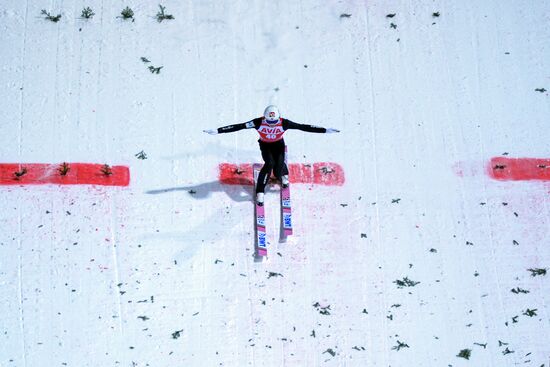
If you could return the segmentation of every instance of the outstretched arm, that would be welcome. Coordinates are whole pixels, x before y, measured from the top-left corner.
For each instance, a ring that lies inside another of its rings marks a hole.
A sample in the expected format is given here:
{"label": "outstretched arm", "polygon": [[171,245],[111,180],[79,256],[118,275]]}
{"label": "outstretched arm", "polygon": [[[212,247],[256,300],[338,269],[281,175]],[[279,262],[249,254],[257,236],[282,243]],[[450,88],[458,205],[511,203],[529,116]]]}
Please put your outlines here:
{"label": "outstretched arm", "polygon": [[229,133],[234,132],[245,129],[254,128],[255,126],[254,120],[252,120],[247,122],[220,127],[215,130],[202,130],[206,133],[213,135],[224,133]]}
{"label": "outstretched arm", "polygon": [[317,133],[335,133],[339,132],[339,130],[331,128],[327,128],[310,125],[304,124],[295,123],[295,122],[285,119],[283,121],[283,126],[285,130],[291,129],[295,129],[308,132]]}

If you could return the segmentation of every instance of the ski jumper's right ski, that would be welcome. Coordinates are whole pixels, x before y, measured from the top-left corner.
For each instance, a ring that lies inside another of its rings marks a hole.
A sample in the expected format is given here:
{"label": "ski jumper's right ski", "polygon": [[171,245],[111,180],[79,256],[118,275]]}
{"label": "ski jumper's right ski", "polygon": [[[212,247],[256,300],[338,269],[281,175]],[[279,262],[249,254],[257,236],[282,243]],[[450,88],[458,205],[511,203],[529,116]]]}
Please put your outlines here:
{"label": "ski jumper's right ski", "polygon": [[[280,191],[281,199],[282,223],[283,229],[283,233],[285,238],[293,233],[292,224],[292,212],[291,208],[290,187],[290,183],[285,187],[281,187],[281,193]],[[287,148],[285,145],[285,164],[288,168],[287,161]]]}
{"label": "ski jumper's right ski", "polygon": [[[265,209],[263,205],[259,205],[253,194],[255,205],[256,229],[257,242],[256,244],[257,256],[262,257],[267,257],[267,243],[265,223]],[[253,165],[254,182],[256,188],[259,172],[262,165],[256,164]]]}

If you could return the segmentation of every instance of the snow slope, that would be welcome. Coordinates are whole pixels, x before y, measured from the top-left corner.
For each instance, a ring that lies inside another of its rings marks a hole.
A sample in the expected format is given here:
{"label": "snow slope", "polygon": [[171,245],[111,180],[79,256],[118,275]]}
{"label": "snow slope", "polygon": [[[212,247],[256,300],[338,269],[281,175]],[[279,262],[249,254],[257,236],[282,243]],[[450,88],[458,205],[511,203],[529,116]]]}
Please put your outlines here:
{"label": "snow slope", "polygon": [[[0,6],[0,42],[2,133],[0,137],[0,163],[40,163],[83,162],[129,165],[132,181],[128,187],[30,185],[0,187],[0,366],[550,366],[550,275],[532,276],[528,269],[550,269],[550,184],[546,181],[496,181],[487,175],[487,163],[493,156],[549,158],[549,95],[534,89],[550,89],[550,4],[546,1],[263,1],[167,1],[162,4],[175,19],[156,22],[157,2],[4,0]],[[209,137],[202,130],[252,119],[269,103],[279,104],[284,116],[298,122],[338,128],[341,134],[315,135],[292,130],[286,134],[290,163],[336,162],[344,168],[347,180],[343,186],[293,185],[295,237],[287,244],[278,244],[279,218],[278,189],[274,186],[265,198],[271,256],[267,263],[254,262],[252,186],[222,185],[218,180],[218,164],[260,162],[254,130]],[[58,24],[42,19],[41,9],[63,14]],[[135,22],[116,18],[126,5],[135,11]],[[86,5],[97,14],[88,20],[78,18]],[[464,350],[471,350],[469,360],[456,356]],[[405,277],[417,285],[399,287]],[[150,72],[148,66],[163,67],[158,75]],[[143,149],[148,159],[134,157]]]}

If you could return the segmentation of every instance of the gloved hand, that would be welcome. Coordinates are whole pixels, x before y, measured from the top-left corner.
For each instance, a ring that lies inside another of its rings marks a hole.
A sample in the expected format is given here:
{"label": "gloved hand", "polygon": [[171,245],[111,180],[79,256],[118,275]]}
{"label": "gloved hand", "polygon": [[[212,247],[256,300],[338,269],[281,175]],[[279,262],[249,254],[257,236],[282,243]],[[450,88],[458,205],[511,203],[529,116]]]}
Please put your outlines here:
{"label": "gloved hand", "polygon": [[326,128],[326,133],[339,133],[340,131],[340,130],[332,128]]}
{"label": "gloved hand", "polygon": [[204,132],[211,135],[216,135],[218,134],[217,130],[213,130],[209,129],[211,130],[203,130],[203,132]]}

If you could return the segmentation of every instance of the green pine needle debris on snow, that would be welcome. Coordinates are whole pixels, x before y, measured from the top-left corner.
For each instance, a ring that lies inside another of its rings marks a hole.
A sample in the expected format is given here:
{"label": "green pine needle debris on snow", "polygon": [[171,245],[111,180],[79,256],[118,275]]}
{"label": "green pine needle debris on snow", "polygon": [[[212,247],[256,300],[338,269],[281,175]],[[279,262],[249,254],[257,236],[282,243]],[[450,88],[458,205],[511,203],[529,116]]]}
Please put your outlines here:
{"label": "green pine needle debris on snow", "polygon": [[420,282],[415,281],[411,280],[407,277],[405,277],[401,280],[395,280],[393,283],[397,284],[398,288],[409,287],[413,287],[420,283]]}
{"label": "green pine needle debris on snow", "polygon": [[282,277],[284,276],[280,273],[273,272],[269,271],[268,274],[268,279],[272,277]]}
{"label": "green pine needle debris on snow", "polygon": [[62,17],[61,14],[58,14],[54,16],[44,9],[42,9],[41,12],[42,15],[44,15],[46,20],[49,20],[55,23],[57,23],[61,18]]}
{"label": "green pine needle debris on snow", "polygon": [[68,163],[64,162],[63,162],[58,169],[59,174],[62,176],[66,176],[69,171],[70,171],[70,167]]}
{"label": "green pine needle debris on snow", "polygon": [[534,277],[539,275],[543,275],[542,276],[546,275],[546,268],[542,269],[543,268],[529,268],[531,269],[526,269],[531,272],[531,276]]}
{"label": "green pine needle debris on snow", "polygon": [[111,167],[107,164],[104,164],[101,169],[101,171],[104,175],[109,176],[113,174]]}
{"label": "green pine needle debris on snow", "polygon": [[325,306],[321,306],[319,302],[317,302],[313,304],[313,308],[314,306],[318,312],[322,315],[330,315],[331,306],[329,305]]}
{"label": "green pine needle debris on snow", "polygon": [[463,358],[469,360],[469,359],[471,355],[471,350],[469,349],[462,349],[457,355],[457,357]]}
{"label": "green pine needle debris on snow", "polygon": [[156,74],[160,74],[160,70],[164,67],[162,66],[158,67],[150,66],[147,68],[149,69],[151,73]]}
{"label": "green pine needle debris on snow", "polygon": [[182,330],[175,331],[175,332],[171,334],[173,339],[178,339],[181,335],[182,331],[183,333],[183,328]]}
{"label": "green pine needle debris on snow", "polygon": [[120,18],[124,20],[132,19],[132,21],[135,21],[134,16],[134,11],[130,8],[128,6],[122,10],[120,14],[122,15],[118,16],[118,18]]}
{"label": "green pine needle debris on snow", "polygon": [[527,290],[521,289],[520,287],[516,287],[516,288],[511,289],[511,292],[517,294],[522,293],[526,294],[530,292]]}
{"label": "green pine needle debris on snow", "polygon": [[397,341],[397,345],[392,347],[392,350],[394,350],[398,351],[403,348],[410,348],[408,344],[405,343],[398,340]]}
{"label": "green pine needle debris on snow", "polygon": [[135,157],[141,160],[143,160],[147,159],[147,155],[146,154],[143,150],[139,152],[140,153],[135,154]]}
{"label": "green pine needle debris on snow", "polygon": [[84,7],[81,13],[81,18],[86,19],[91,19],[95,14],[91,8],[89,7]]}
{"label": "green pine needle debris on snow", "polygon": [[14,176],[18,179],[23,176],[27,174],[28,171],[26,167],[22,167],[19,171],[14,172]]}
{"label": "green pine needle debris on snow", "polygon": [[170,14],[165,14],[165,9],[167,8],[159,4],[159,7],[160,9],[156,16],[158,22],[160,23],[164,20],[171,20],[176,19]]}

